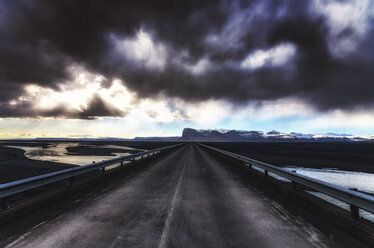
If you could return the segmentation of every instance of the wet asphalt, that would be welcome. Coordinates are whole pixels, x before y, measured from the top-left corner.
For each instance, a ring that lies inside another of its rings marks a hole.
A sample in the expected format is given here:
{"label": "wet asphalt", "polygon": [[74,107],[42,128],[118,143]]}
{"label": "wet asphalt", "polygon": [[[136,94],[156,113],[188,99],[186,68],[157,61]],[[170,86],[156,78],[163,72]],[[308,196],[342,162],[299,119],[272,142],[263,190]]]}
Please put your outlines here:
{"label": "wet asphalt", "polygon": [[[133,173],[124,180],[118,182],[89,200],[76,199],[73,207],[65,207],[60,214],[42,218],[35,217],[30,220],[23,219],[34,224],[22,225],[22,219],[0,227],[0,247],[7,247],[152,247],[306,247],[336,247],[327,237],[301,218],[293,215],[277,203],[265,197],[259,192],[242,184],[241,180],[227,168],[227,161],[221,159],[214,154],[194,144],[189,144],[155,161],[149,161],[150,164],[139,172]],[[56,210],[56,202],[51,210],[45,207],[37,216]],[[65,200],[59,204],[67,204]]]}

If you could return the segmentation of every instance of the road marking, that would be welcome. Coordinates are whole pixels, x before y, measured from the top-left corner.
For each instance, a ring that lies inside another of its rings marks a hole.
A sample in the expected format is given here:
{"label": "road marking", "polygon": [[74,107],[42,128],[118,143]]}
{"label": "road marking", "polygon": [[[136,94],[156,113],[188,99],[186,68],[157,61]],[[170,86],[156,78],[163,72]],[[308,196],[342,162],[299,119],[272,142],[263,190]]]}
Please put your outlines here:
{"label": "road marking", "polygon": [[30,230],[32,230],[36,229],[46,223],[46,221],[44,221],[40,223],[35,226]]}
{"label": "road marking", "polygon": [[180,187],[185,170],[187,163],[188,165],[189,159],[185,160],[183,168],[178,181],[177,186],[172,199],[171,205],[168,212],[166,220],[164,226],[163,233],[162,233],[158,247],[159,248],[163,248],[167,247],[168,234],[169,232],[170,226],[176,206],[178,200],[179,190],[180,192]]}

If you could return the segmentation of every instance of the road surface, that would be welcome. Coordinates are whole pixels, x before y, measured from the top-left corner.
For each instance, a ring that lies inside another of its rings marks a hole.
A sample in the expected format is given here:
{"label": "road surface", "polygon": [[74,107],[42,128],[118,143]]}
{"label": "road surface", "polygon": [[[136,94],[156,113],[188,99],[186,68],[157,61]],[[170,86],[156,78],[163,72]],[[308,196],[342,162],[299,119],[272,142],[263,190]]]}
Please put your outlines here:
{"label": "road surface", "polygon": [[[76,200],[74,208],[68,208],[58,215],[50,218],[41,218],[41,223],[35,222],[33,226],[23,226],[20,219],[17,224],[9,223],[7,230],[0,231],[0,247],[7,247],[114,247],[230,247],[336,247],[325,236],[309,224],[285,210],[278,204],[264,197],[258,192],[243,185],[234,174],[227,169],[224,160],[194,144],[189,144],[146,166],[141,172],[133,174],[110,189],[103,192],[88,201]],[[43,211],[48,213],[48,206]]]}

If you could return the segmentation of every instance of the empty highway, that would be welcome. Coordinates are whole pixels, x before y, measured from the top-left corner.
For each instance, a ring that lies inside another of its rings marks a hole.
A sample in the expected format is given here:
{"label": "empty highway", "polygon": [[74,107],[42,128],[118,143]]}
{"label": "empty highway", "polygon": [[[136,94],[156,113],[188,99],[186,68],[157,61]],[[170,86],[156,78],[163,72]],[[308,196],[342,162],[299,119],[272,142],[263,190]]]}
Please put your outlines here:
{"label": "empty highway", "polygon": [[[154,161],[150,160],[148,165],[141,170],[132,174],[90,197],[75,198],[74,204],[62,200],[42,209],[38,213],[2,226],[0,232],[0,247],[120,247],[292,247],[336,247],[328,238],[308,223],[286,211],[277,203],[263,196],[257,191],[242,184],[241,180],[225,166],[226,161],[194,144],[188,144]],[[59,214],[49,214],[57,208],[61,208]],[[33,224],[22,224],[25,222]]]}

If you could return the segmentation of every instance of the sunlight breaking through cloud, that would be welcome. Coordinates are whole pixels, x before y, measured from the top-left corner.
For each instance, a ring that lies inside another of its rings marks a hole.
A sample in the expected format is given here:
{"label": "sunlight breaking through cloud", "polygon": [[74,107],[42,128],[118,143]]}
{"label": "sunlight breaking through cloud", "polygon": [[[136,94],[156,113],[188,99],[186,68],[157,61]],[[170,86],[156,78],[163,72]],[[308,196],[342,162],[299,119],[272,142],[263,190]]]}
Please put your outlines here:
{"label": "sunlight breaking through cloud", "polygon": [[154,42],[151,35],[147,32],[141,29],[136,33],[135,37],[122,39],[112,34],[110,38],[114,44],[114,48],[117,53],[126,58],[152,69],[157,69],[162,70],[166,63],[167,53],[166,48],[163,44]]}

